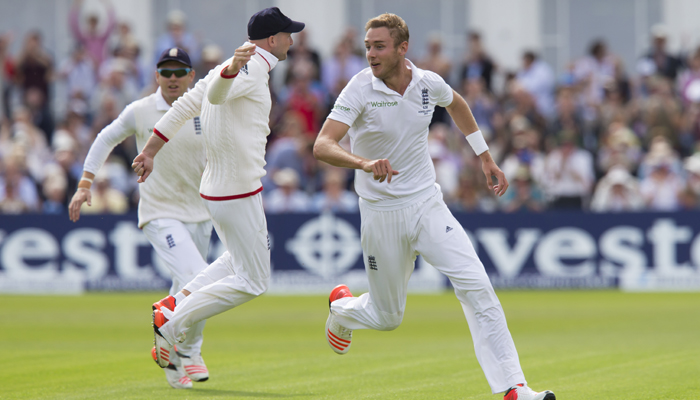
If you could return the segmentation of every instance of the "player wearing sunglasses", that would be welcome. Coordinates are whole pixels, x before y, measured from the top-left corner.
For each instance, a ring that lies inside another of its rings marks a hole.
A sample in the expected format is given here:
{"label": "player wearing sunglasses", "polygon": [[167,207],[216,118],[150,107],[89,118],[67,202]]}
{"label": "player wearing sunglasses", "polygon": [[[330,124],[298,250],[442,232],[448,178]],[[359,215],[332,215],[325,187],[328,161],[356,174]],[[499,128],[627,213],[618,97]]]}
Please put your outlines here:
{"label": "player wearing sunglasses", "polygon": [[[207,266],[206,258],[212,229],[210,217],[199,196],[199,185],[206,161],[205,150],[198,116],[183,125],[176,136],[158,156],[159,169],[153,173],[159,175],[159,179],[151,179],[146,183],[139,185],[140,197],[138,212],[138,224],[170,272],[172,280],[170,294],[175,294]],[[92,206],[91,187],[93,179],[113,149],[129,136],[134,135],[140,152],[152,133],[156,123],[187,90],[195,76],[188,53],[178,48],[165,50],[159,59],[154,74],[158,87],[156,92],[127,106],[117,119],[99,133],[91,147],[85,161],[83,174],[69,207],[69,217],[74,222],[78,221],[83,203]],[[203,320],[191,328],[186,340],[178,345],[169,357],[169,363],[164,369],[167,381],[173,388],[192,388],[192,381],[204,381],[208,379],[208,370],[201,356]]]}

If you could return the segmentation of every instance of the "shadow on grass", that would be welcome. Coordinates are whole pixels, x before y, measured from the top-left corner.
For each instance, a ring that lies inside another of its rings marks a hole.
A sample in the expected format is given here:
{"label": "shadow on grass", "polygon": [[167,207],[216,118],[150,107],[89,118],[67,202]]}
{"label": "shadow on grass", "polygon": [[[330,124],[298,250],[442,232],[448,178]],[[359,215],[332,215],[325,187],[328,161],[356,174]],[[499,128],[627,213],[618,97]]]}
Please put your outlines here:
{"label": "shadow on grass", "polygon": [[274,393],[254,392],[250,392],[231,390],[205,389],[200,389],[198,388],[188,393],[197,394],[195,393],[201,393],[210,396],[220,396],[243,397],[271,398],[284,398],[301,397],[314,396],[311,393],[307,394],[290,394]]}

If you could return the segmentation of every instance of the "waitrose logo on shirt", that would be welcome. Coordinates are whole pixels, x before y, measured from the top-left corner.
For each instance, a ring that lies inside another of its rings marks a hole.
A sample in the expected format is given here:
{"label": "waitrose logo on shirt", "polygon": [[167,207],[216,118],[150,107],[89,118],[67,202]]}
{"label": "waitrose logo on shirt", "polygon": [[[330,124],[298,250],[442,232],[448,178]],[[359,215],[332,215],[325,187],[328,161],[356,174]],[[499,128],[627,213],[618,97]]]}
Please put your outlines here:
{"label": "waitrose logo on shirt", "polygon": [[387,102],[381,101],[383,102],[370,102],[371,107],[377,108],[380,107],[391,107],[399,105],[397,101],[391,102]]}

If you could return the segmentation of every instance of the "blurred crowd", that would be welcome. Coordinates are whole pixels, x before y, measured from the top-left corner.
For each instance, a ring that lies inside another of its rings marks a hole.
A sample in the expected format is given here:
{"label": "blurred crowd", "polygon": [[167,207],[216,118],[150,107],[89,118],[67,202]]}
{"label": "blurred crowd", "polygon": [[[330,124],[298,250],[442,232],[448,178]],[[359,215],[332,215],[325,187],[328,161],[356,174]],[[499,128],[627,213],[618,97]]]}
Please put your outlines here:
{"label": "blurred crowd", "polygon": [[[534,51],[522,51],[522,65],[516,70],[505,70],[489,54],[478,31],[466,33],[466,54],[457,61],[443,55],[441,38],[431,35],[426,49],[410,49],[409,58],[420,67],[438,73],[465,97],[490,147],[490,151],[512,185],[503,198],[496,198],[488,189],[477,158],[444,109],[436,108],[430,130],[429,149],[446,202],[454,211],[505,212],[541,212],[549,210],[579,210],[600,212],[692,210],[700,206],[700,48],[672,54],[667,49],[668,32],[659,24],[652,29],[649,50],[632,66],[625,66],[603,39],[592,42],[585,56],[571,61],[560,75]],[[128,103],[156,91],[153,66],[144,64],[139,45],[128,24],[118,22],[110,2],[103,0],[104,16],[84,12],[81,0],[75,0],[68,20],[75,43],[70,55],[59,61],[44,45],[38,29],[25,35],[19,54],[8,54],[14,36],[6,32],[0,38],[0,214],[38,213],[65,214],[82,172],[82,163],[97,133],[113,121]],[[273,77],[273,105],[267,155],[267,176],[263,179],[265,208],[270,213],[309,212],[357,212],[357,197],[352,186],[353,172],[317,162],[312,155],[313,141],[339,93],[352,76],[366,67],[361,32],[349,28],[334,48],[334,54],[325,60],[309,45],[305,31],[295,35],[288,61]],[[92,206],[84,209],[84,213],[123,213],[135,210],[138,200],[138,187],[129,165],[137,152],[133,137],[117,147],[94,180]],[[156,41],[156,54],[175,45],[189,52],[199,78],[228,57],[216,44],[203,42],[188,30],[185,13],[173,11],[167,15],[167,31]],[[65,97],[53,96],[58,84],[65,88]]]}

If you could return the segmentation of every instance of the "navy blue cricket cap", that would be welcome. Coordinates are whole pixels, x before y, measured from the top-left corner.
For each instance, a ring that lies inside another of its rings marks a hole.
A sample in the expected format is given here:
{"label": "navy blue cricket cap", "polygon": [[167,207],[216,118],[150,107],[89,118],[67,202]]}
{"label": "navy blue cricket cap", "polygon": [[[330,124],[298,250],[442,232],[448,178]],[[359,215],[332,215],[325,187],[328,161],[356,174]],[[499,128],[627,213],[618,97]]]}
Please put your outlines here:
{"label": "navy blue cricket cap", "polygon": [[305,24],[301,22],[294,21],[286,16],[276,7],[271,7],[258,12],[251,17],[248,24],[248,32],[249,40],[254,40],[263,39],[281,32],[294,33],[304,30]]}
{"label": "navy blue cricket cap", "polygon": [[166,50],[162,53],[157,63],[157,67],[160,67],[161,64],[167,61],[176,61],[185,65],[188,67],[192,68],[192,66],[189,55],[181,48],[174,47]]}

